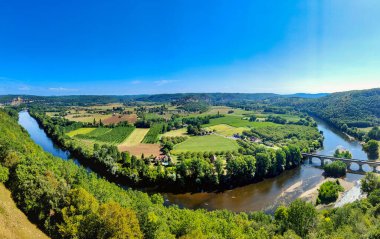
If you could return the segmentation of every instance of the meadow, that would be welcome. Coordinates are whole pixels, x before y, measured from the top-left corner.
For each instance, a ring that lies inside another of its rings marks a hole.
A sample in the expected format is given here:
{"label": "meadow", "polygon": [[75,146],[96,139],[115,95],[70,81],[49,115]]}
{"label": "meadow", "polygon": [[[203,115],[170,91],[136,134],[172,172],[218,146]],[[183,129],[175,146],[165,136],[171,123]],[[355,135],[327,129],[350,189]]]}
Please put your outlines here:
{"label": "meadow", "polygon": [[237,142],[231,139],[228,139],[224,137],[215,135],[208,135],[206,136],[196,136],[192,137],[185,141],[179,144],[175,145],[173,150],[172,151],[173,154],[178,154],[184,152],[209,152],[214,151],[212,152],[219,151],[234,151],[238,149],[238,145]]}

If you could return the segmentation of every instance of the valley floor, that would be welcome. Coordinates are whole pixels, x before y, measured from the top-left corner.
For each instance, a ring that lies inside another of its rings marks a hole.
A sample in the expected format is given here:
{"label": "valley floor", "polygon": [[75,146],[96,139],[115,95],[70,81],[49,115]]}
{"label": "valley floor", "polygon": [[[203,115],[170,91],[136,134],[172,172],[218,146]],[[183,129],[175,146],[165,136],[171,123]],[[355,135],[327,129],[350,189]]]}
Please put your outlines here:
{"label": "valley floor", "polygon": [[15,203],[12,198],[9,190],[2,184],[0,184],[0,238],[5,239],[27,239],[32,238],[41,239],[45,239],[50,238],[38,229],[36,225],[32,224],[28,219],[23,212],[18,209]]}

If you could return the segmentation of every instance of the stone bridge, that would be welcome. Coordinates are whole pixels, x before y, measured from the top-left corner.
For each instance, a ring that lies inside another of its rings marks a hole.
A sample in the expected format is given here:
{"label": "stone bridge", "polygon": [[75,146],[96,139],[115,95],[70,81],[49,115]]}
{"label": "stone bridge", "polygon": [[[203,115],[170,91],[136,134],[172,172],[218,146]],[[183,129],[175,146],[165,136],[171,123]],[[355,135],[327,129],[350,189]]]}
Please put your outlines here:
{"label": "stone bridge", "polygon": [[351,159],[338,158],[330,156],[322,155],[307,153],[302,153],[303,158],[308,158],[311,163],[312,158],[316,158],[320,159],[321,163],[321,166],[324,166],[326,160],[327,161],[332,161],[330,162],[336,161],[340,161],[344,162],[347,166],[347,170],[354,171],[350,168],[352,163],[353,164],[357,164],[359,167],[359,169],[355,171],[359,172],[365,172],[363,169],[363,165],[367,165],[372,168],[372,172],[379,173],[380,173],[380,171],[376,168],[380,166],[380,161],[363,160]]}

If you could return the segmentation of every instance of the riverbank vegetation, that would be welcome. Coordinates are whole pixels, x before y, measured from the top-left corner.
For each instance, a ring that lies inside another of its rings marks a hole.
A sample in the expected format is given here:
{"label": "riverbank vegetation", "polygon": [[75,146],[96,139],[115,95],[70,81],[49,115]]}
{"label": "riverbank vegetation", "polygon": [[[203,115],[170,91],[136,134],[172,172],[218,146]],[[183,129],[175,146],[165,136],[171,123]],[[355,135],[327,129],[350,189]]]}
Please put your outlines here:
{"label": "riverbank vegetation", "polygon": [[371,159],[375,159],[379,158],[379,143],[375,140],[369,140],[368,142],[363,145],[363,148],[366,153],[367,153],[369,158]]}
{"label": "riverbank vegetation", "polygon": [[324,167],[323,167],[325,175],[331,177],[342,177],[346,175],[347,167],[345,163],[341,161],[335,161],[324,165]]}
{"label": "riverbank vegetation", "polygon": [[348,150],[340,149],[336,149],[336,151],[334,153],[334,157],[348,159],[352,159],[352,155],[350,151]]}
{"label": "riverbank vegetation", "polygon": [[340,184],[338,180],[334,181],[328,181],[323,183],[318,190],[318,195],[316,203],[317,205],[320,204],[328,204],[334,202],[338,199],[339,195],[339,192],[343,192],[345,190],[344,189]]}

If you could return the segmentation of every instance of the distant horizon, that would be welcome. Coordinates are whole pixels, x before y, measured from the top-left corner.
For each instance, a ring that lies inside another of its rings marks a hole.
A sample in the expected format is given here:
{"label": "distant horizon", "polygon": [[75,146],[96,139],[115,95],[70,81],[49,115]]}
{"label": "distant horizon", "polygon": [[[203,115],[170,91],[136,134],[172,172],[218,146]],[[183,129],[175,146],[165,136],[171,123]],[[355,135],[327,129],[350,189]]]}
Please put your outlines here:
{"label": "distant horizon", "polygon": [[14,93],[6,94],[0,94],[0,96],[29,96],[50,97],[58,97],[79,96],[140,96],[159,95],[163,95],[184,94],[271,94],[283,96],[294,95],[304,94],[307,95],[321,95],[325,94],[327,95],[331,94],[338,93],[353,91],[360,91],[367,90],[380,89],[380,87],[374,87],[376,88],[357,89],[344,91],[330,92],[320,92],[316,93],[300,92],[285,94],[270,92],[183,92],[165,93],[143,94],[76,94],[54,95],[49,95],[27,94],[12,94]]}

